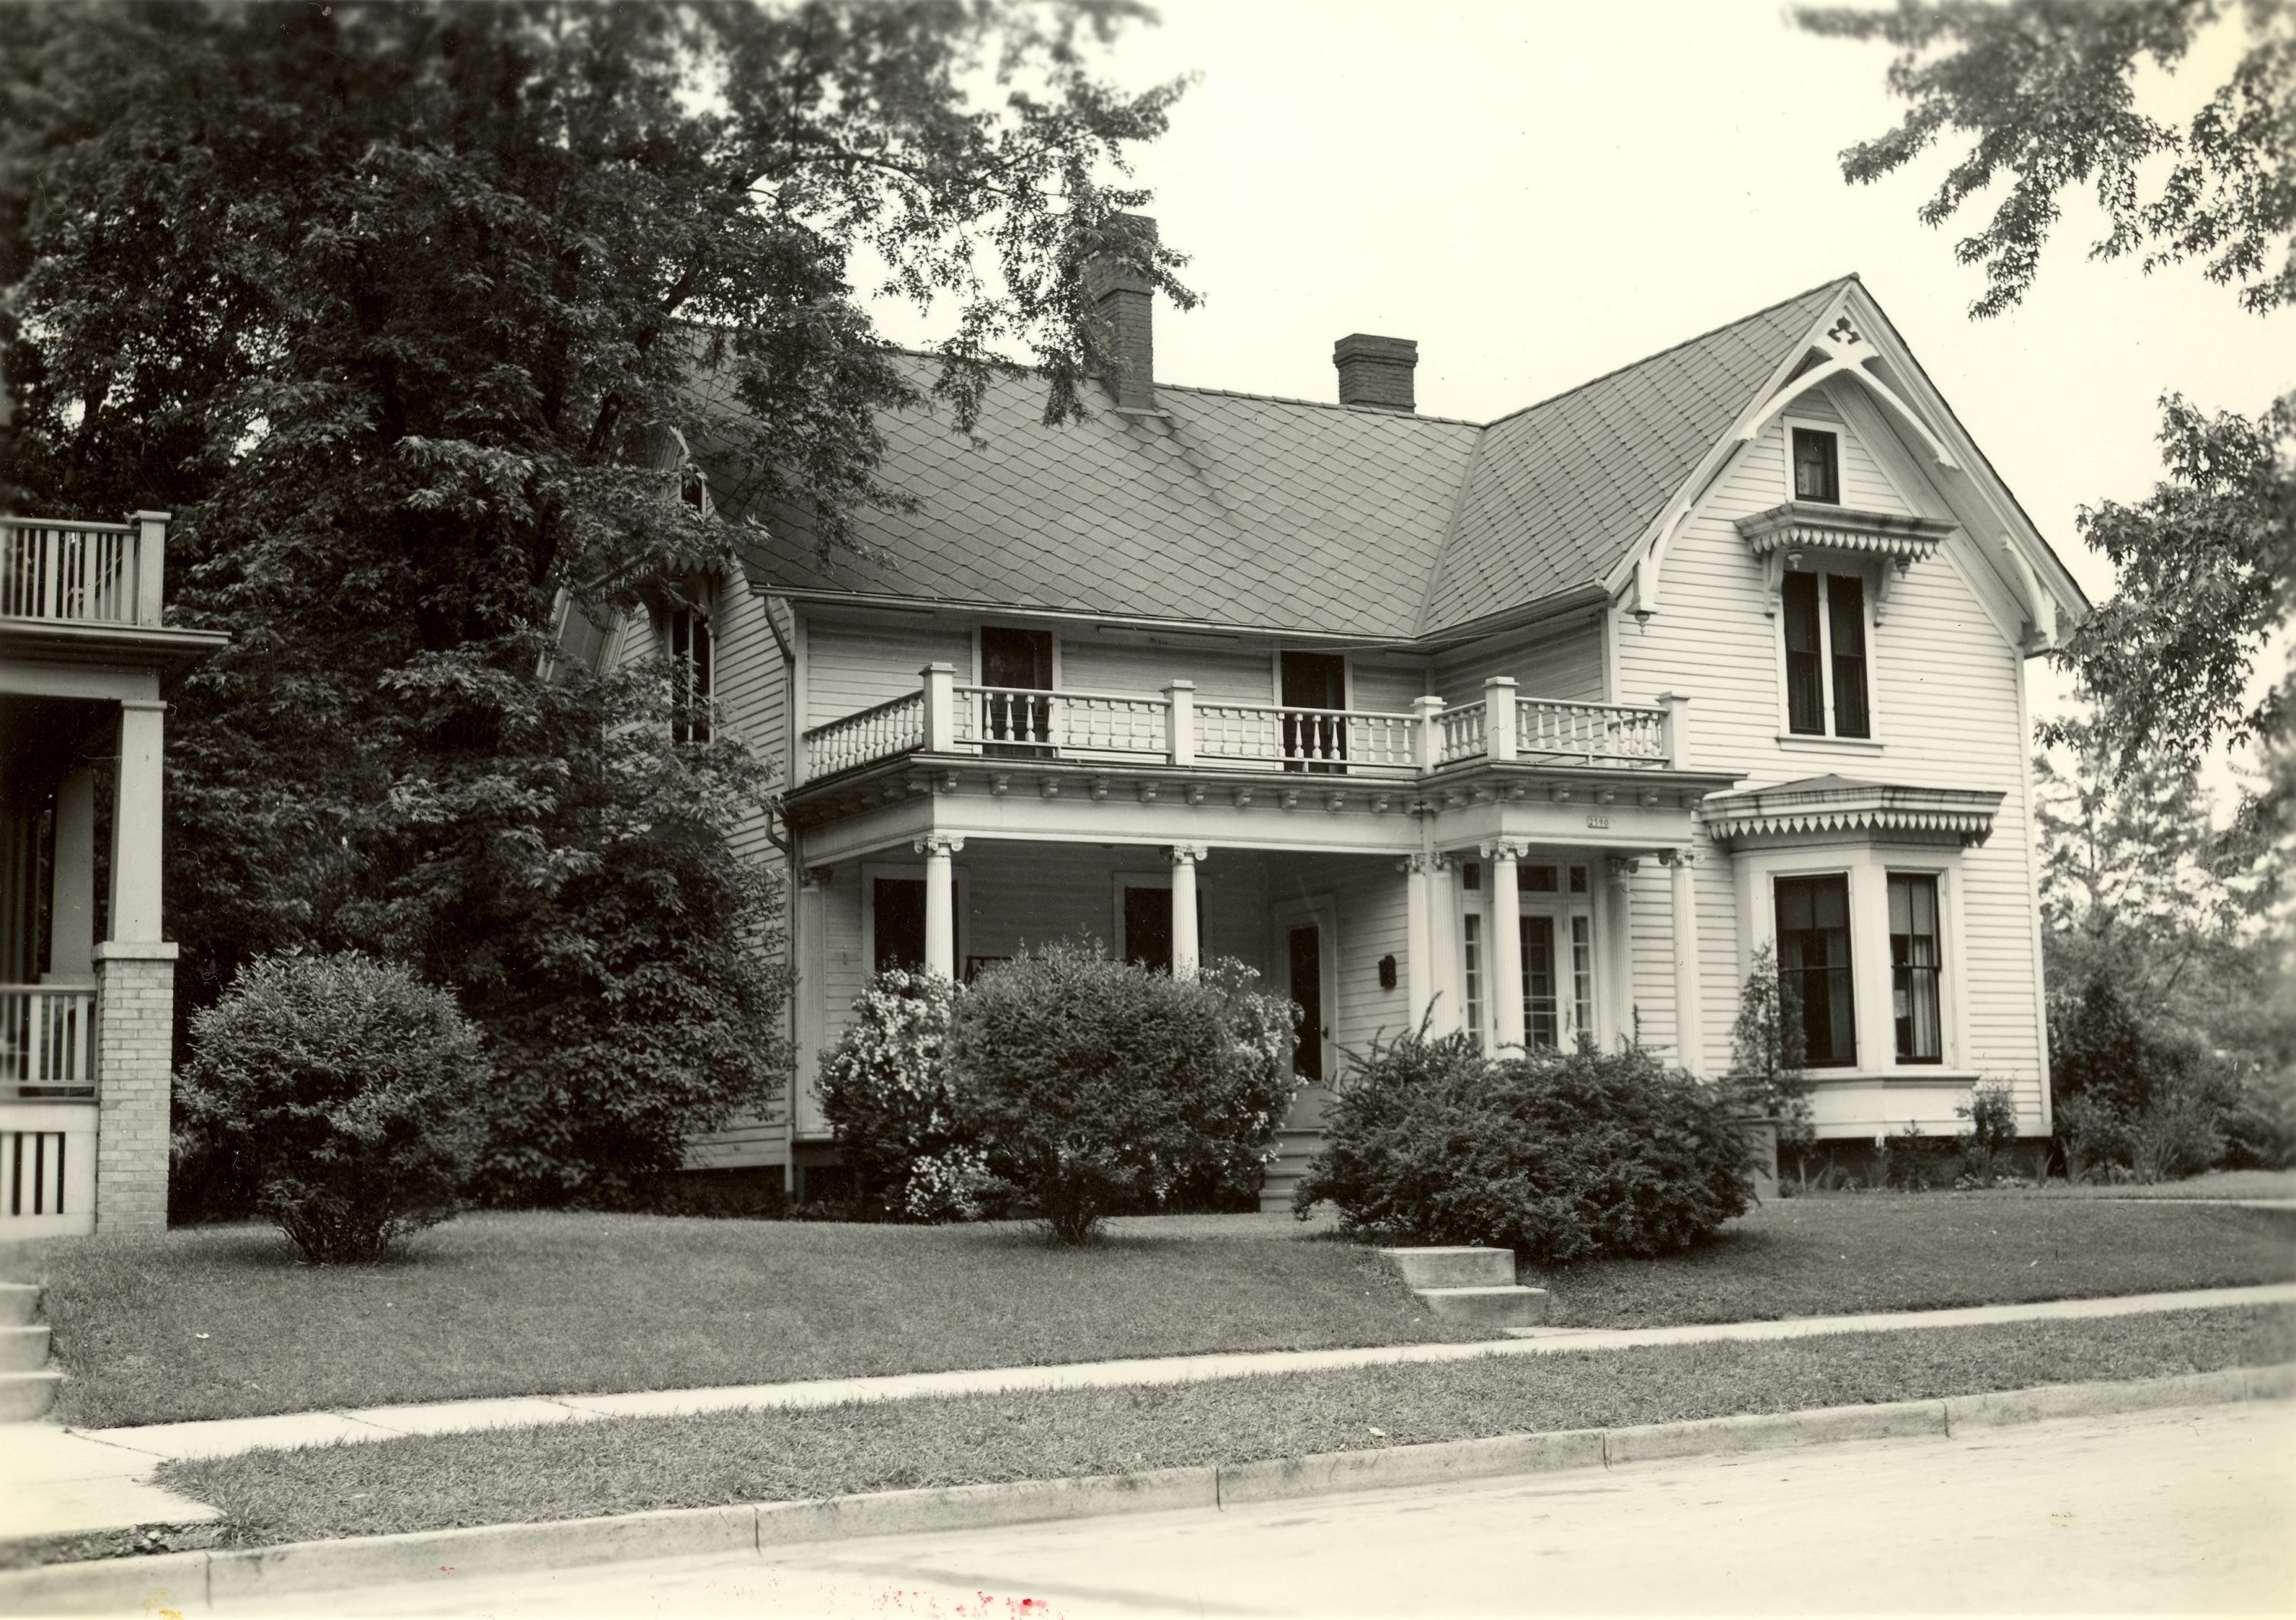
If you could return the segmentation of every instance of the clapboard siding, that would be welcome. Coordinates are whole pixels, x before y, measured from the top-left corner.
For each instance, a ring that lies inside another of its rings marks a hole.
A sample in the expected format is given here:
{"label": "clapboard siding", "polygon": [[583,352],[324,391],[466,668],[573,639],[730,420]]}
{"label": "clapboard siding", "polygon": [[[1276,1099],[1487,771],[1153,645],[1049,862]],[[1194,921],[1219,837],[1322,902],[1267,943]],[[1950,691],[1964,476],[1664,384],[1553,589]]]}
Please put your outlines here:
{"label": "clapboard siding", "polygon": [[[788,668],[780,644],[767,619],[767,604],[745,589],[721,590],[712,605],[714,716],[721,735],[741,740],[755,755],[775,765],[776,785],[786,785]],[[689,1163],[695,1168],[742,1168],[782,1164],[787,1155],[787,1090],[773,1106],[737,1119],[722,1131],[696,1136],[689,1144]],[[762,811],[752,811],[737,828],[731,842],[737,856],[765,869],[774,881],[777,914],[772,933],[758,944],[774,960],[785,960],[789,938],[785,859],[771,837],[768,818]]]}
{"label": "clapboard siding", "polygon": [[1267,650],[1221,646],[1156,645],[1081,634],[1060,638],[1061,686],[1081,691],[1155,694],[1177,678],[1194,681],[1198,701],[1266,703],[1274,691],[1273,654]]}
{"label": "clapboard siding", "polygon": [[[1660,611],[1645,625],[1619,633],[1620,702],[1650,703],[1667,691],[1692,694],[1689,720],[1698,761],[1744,770],[1749,786],[1831,773],[1865,780],[1999,791],[2005,794],[1989,842],[1960,856],[1965,938],[1960,941],[1967,1067],[2013,1081],[2029,1132],[2042,1128],[2041,1055],[2027,847],[2031,835],[2021,715],[2022,661],[1988,607],[1988,572],[1965,535],[1894,582],[1869,647],[1878,752],[1780,741],[1780,665],[1759,569],[1731,524],[1735,518],[1780,504],[1787,474],[1784,426],[1775,422],[1742,450],[1669,547]],[[1695,882],[1700,912],[1702,1057],[1709,1073],[1724,1069],[1750,920],[1737,917],[1728,856],[1700,835]],[[1634,884],[1636,996],[1647,1040],[1673,1049],[1669,881],[1664,870],[1646,865]],[[1947,510],[1933,488],[1893,482],[1848,423],[1823,399],[1809,399],[1791,414],[1838,425],[1846,504],[1890,512]],[[1909,468],[1901,448],[1885,447]]]}
{"label": "clapboard siding", "polygon": [[809,729],[922,689],[921,670],[934,662],[951,662],[962,682],[973,679],[973,638],[970,629],[926,619],[904,620],[891,617],[867,622],[809,615],[806,622],[805,660],[806,726]]}
{"label": "clapboard siding", "polygon": [[1519,696],[1598,703],[1605,695],[1601,627],[1595,620],[1589,618],[1532,631],[1490,637],[1436,659],[1432,669],[1433,690],[1449,704],[1480,702],[1486,678],[1509,675],[1516,680]]}
{"label": "clapboard siding", "polygon": [[1425,662],[1406,662],[1360,657],[1350,659],[1351,708],[1369,712],[1409,713],[1416,698],[1431,690],[1429,669]]}

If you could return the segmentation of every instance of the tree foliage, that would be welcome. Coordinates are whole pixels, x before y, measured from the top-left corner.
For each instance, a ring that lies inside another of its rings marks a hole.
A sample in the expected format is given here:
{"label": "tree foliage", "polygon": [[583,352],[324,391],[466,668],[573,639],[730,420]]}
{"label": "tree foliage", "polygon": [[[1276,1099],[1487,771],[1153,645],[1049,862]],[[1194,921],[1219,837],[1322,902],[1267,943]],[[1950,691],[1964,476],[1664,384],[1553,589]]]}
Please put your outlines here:
{"label": "tree foliage", "polygon": [[[687,500],[678,450],[701,435],[762,500],[809,510],[826,546],[859,504],[900,498],[877,478],[879,412],[935,405],[965,428],[999,351],[1040,365],[1052,417],[1082,410],[1081,380],[1109,348],[1081,290],[1085,258],[1112,253],[1185,303],[1176,258],[1126,219],[1125,152],[1160,132],[1176,86],[1126,95],[1087,71],[1086,49],[1137,8],[1121,0],[1035,6],[968,0],[340,5],[207,2],[12,10],[0,61],[0,343],[15,398],[0,495],[65,513],[171,507],[170,597],[179,620],[231,630],[233,644],[181,689],[170,746],[171,917],[186,950],[184,1007],[212,999],[246,955],[306,944],[387,951],[457,990],[496,1047],[504,1084],[489,1184],[504,1196],[594,1196],[661,1164],[682,1135],[756,1103],[777,1059],[776,896],[738,868],[729,840],[763,817],[764,775],[725,728],[712,745],[670,744],[658,677],[547,673],[554,603],[563,591],[599,615],[660,609],[653,584],[718,577],[740,592],[739,530]],[[865,309],[863,278],[935,307],[949,324],[937,399],[921,399],[896,371]]]}
{"label": "tree foliage", "polygon": [[[2296,301],[2296,29],[2282,0],[1899,0],[1895,8],[1800,7],[1795,21],[1820,36],[1885,42],[1898,50],[1885,81],[1910,107],[1897,127],[1841,153],[1843,175],[1853,183],[1875,183],[1951,136],[1969,142],[1917,215],[1924,225],[1941,226],[1973,201],[1999,189],[1992,218],[1954,247],[1959,262],[1983,266],[1988,286],[1972,313],[1989,317],[2015,306],[2030,289],[2068,189],[2091,185],[2109,227],[2090,255],[2103,259],[2140,252],[2144,267],[2197,259],[2211,282],[2239,288],[2243,306],[2259,314]],[[2138,109],[2136,77],[2145,63],[2173,72],[2210,28],[2241,25],[2246,35],[2231,72],[2181,129]]]}

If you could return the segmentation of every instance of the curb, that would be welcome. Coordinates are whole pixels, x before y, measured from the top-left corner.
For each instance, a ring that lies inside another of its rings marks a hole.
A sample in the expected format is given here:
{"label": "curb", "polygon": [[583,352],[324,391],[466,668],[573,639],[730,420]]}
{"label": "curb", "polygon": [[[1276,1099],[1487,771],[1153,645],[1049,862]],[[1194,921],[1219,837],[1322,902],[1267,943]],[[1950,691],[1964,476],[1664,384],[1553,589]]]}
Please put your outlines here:
{"label": "curb", "polygon": [[0,1573],[0,1614],[205,1609],[234,1599],[375,1585],[767,1549],[833,1540],[1138,1513],[1211,1509],[1340,1493],[1877,1439],[1937,1437],[2049,1419],[2296,1396],[2296,1362],[2142,1380],[2049,1386],[1956,1397],[1486,1438],[1110,1476],[874,1493],[821,1500],[667,1510],[537,1524],[503,1525],[248,1549],[161,1554]]}

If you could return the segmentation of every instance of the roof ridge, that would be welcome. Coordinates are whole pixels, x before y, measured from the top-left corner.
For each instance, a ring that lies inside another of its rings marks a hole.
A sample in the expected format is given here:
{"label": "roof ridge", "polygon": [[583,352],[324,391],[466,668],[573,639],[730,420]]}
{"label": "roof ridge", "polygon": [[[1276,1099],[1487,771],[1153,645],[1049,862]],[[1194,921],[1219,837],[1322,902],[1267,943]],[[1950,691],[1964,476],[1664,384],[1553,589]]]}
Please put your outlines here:
{"label": "roof ridge", "polygon": [[1493,428],[1686,348],[1701,343],[1722,332],[1750,322],[1822,292],[1829,292],[1850,283],[1861,283],[1859,274],[1854,271],[1812,286],[1770,305],[1727,321],[1609,370],[1499,416],[1484,425]]}
{"label": "roof ridge", "polygon": [[1474,443],[1453,493],[1442,535],[1431,558],[1413,623],[1414,638],[1423,637],[1446,559],[1450,555],[1461,513],[1491,435],[1487,426],[1477,431]]}

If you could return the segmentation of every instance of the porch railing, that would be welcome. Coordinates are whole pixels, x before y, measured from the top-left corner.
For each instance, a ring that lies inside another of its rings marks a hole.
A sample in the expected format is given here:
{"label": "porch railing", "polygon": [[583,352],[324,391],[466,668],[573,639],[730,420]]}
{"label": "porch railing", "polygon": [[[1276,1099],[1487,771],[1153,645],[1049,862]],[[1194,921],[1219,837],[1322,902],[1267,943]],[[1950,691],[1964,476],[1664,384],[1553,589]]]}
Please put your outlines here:
{"label": "porch railing", "polygon": [[94,1096],[95,1085],[95,991],[87,987],[0,986],[0,1098],[77,1099]]}
{"label": "porch railing", "polygon": [[909,752],[1143,762],[1218,769],[1287,770],[1382,777],[1412,777],[1483,760],[1614,769],[1683,767],[1683,699],[1642,706],[1517,697],[1512,678],[1490,678],[1480,700],[1448,706],[1439,696],[1422,697],[1407,713],[1197,701],[1193,682],[1177,679],[1158,695],[1001,687],[957,683],[949,664],[928,666],[921,689],[809,730],[804,734],[803,780],[813,781]]}
{"label": "porch railing", "polygon": [[0,617],[74,622],[155,626],[160,624],[167,514],[138,513],[132,522],[112,523],[0,516]]}

